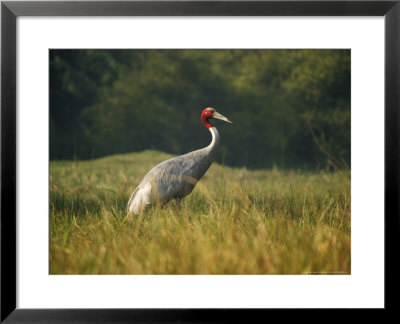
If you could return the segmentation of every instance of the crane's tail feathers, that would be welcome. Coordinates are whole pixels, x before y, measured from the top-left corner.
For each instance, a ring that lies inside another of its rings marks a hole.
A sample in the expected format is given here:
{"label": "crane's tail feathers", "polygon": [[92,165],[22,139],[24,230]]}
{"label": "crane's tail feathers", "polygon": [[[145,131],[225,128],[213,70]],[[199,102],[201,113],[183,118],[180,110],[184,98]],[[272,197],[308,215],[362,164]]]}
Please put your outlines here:
{"label": "crane's tail feathers", "polygon": [[141,213],[144,209],[146,206],[151,204],[151,185],[147,185],[142,188],[138,186],[132,194],[128,202],[127,209],[128,216],[129,220],[133,220],[132,219],[133,214],[137,215]]}
{"label": "crane's tail feathers", "polygon": [[130,207],[133,201],[135,196],[136,196],[136,194],[140,188],[138,186],[133,192],[130,197],[127,205],[127,209],[129,212],[129,207]]}

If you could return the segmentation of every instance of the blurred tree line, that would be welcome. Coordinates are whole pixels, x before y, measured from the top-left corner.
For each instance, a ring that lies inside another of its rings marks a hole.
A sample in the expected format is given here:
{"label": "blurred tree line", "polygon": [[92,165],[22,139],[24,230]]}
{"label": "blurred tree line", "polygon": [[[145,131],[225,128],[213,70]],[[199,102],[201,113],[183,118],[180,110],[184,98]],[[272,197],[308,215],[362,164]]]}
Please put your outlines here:
{"label": "blurred tree line", "polygon": [[90,159],[112,154],[154,149],[176,154],[182,154],[208,145],[211,138],[209,133],[200,122],[200,114],[203,108],[211,106],[234,122],[232,125],[217,121],[213,123],[221,133],[221,145],[217,161],[233,166],[245,166],[249,168],[269,168],[275,166],[279,168],[326,169],[350,168],[350,50],[50,50],[50,159]]}

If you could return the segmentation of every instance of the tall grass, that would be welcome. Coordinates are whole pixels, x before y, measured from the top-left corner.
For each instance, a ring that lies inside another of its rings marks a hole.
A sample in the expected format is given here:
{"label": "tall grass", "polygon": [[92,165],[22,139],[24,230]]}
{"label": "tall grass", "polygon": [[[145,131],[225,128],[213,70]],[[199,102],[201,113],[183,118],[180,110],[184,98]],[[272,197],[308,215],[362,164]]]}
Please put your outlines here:
{"label": "tall grass", "polygon": [[277,170],[252,171],[213,164],[191,194],[185,198],[179,207],[173,201],[165,207],[153,206],[131,223],[127,221],[125,209],[128,198],[146,172],[155,164],[170,156],[152,150],[136,154],[118,155],[92,161],[50,162],[50,274],[300,274],[323,273],[350,274],[350,171],[327,173],[284,172]]}

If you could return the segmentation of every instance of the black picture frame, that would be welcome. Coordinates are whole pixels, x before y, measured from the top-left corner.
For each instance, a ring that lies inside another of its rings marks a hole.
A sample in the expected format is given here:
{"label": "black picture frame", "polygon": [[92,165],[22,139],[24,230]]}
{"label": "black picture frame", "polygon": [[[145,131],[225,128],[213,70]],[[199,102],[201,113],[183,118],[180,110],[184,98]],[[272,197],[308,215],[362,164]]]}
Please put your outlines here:
{"label": "black picture frame", "polygon": [[400,149],[399,145],[400,71],[400,0],[392,1],[262,1],[89,1],[74,1],[70,2],[58,1],[49,2],[39,1],[1,1],[1,8],[1,318],[1,322],[10,323],[83,323],[90,322],[113,323],[142,322],[231,322],[238,321],[244,315],[246,319],[261,317],[266,310],[215,309],[213,310],[177,309],[16,309],[16,161],[16,20],[18,16],[384,16],[385,22],[385,310],[396,308],[395,300],[399,280],[394,262],[398,255],[400,221],[399,214],[399,161]]}

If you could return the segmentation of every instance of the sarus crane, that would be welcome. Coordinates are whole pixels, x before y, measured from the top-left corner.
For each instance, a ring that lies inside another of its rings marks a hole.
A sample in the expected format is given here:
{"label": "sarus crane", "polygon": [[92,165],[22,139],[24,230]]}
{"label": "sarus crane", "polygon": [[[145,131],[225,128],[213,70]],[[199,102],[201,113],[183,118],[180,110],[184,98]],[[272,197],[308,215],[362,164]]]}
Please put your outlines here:
{"label": "sarus crane", "polygon": [[138,215],[148,206],[154,201],[164,205],[174,199],[180,201],[182,198],[191,193],[197,183],[209,168],[213,161],[219,146],[220,140],[220,136],[218,130],[210,122],[211,119],[219,119],[229,123],[233,123],[222,115],[217,112],[214,108],[208,107],[203,110],[201,114],[201,120],[205,127],[211,132],[212,138],[211,142],[207,147],[179,156],[164,161],[153,167],[144,177],[132,194],[127,205],[127,211],[130,221],[134,214]]}

